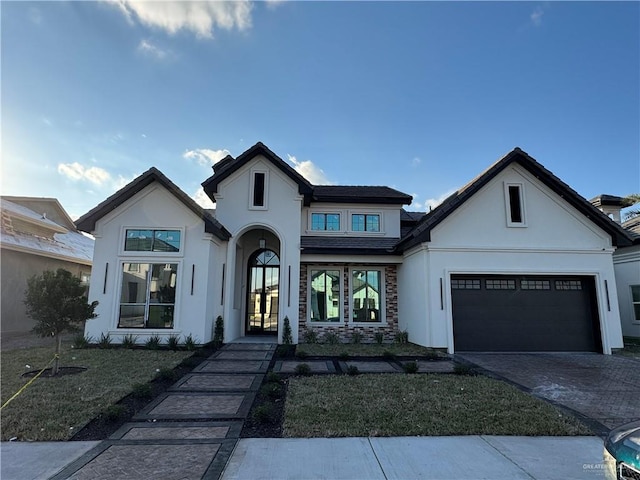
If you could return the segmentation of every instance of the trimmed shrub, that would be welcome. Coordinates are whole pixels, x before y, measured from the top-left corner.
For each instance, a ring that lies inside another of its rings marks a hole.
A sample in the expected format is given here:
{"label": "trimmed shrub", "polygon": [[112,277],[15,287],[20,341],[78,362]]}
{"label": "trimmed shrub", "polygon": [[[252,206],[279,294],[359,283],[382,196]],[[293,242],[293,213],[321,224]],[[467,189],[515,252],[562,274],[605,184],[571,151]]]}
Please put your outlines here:
{"label": "trimmed shrub", "polygon": [[78,349],[84,349],[88,348],[89,344],[92,343],[92,337],[86,337],[82,334],[78,334],[73,337],[73,348]]}
{"label": "trimmed shrub", "polygon": [[382,345],[384,341],[384,333],[382,332],[376,332],[374,335],[375,344]]}
{"label": "trimmed shrub", "polygon": [[394,338],[394,342],[400,344],[404,344],[408,343],[408,332],[406,331],[401,331],[396,333]]}
{"label": "trimmed shrub", "polygon": [[112,340],[109,334],[105,335],[106,334],[102,333],[100,338],[98,341],[98,347],[102,349],[106,349],[111,348],[112,344]]}
{"label": "trimmed shrub", "polygon": [[318,339],[317,336],[317,332],[312,328],[307,328],[303,336],[304,342],[309,344],[313,344],[317,343]]}
{"label": "trimmed shrub", "polygon": [[347,374],[351,376],[355,376],[360,374],[358,367],[354,365],[349,365],[346,371]]}
{"label": "trimmed shrub", "polygon": [[214,336],[213,342],[214,346],[219,347],[223,345],[224,333],[224,322],[222,316],[218,316],[215,321]]}
{"label": "trimmed shrub", "polygon": [[146,348],[150,349],[151,350],[156,350],[160,348],[161,342],[159,335],[155,334],[151,336],[150,336],[146,342],[145,344]]}
{"label": "trimmed shrub", "polygon": [[178,349],[179,347],[179,336],[175,335],[172,335],[167,338],[167,345],[169,349],[174,351]]}
{"label": "trimmed shrub", "polygon": [[189,334],[186,338],[185,336],[184,346],[187,351],[192,351],[196,349],[197,345],[197,343],[192,334]]}
{"label": "trimmed shrub", "polygon": [[301,375],[306,376],[311,374],[311,367],[306,363],[301,363],[296,366],[294,371],[296,375]]}
{"label": "trimmed shrub", "polygon": [[403,364],[403,368],[404,372],[409,374],[413,374],[418,372],[419,367],[416,361],[410,361]]}
{"label": "trimmed shrub", "polygon": [[356,344],[360,344],[362,340],[363,337],[361,332],[357,331],[354,331],[351,338],[351,343]]}
{"label": "trimmed shrub", "polygon": [[138,336],[130,334],[129,334],[122,336],[121,346],[124,348],[132,348],[135,346],[137,342]]}
{"label": "trimmed shrub", "polygon": [[292,332],[289,319],[288,318],[286,315],[283,321],[283,332],[282,341],[284,345],[292,345],[293,343],[292,336]]}
{"label": "trimmed shrub", "polygon": [[336,332],[332,331],[329,331],[324,334],[323,339],[323,343],[333,345],[340,343],[340,339]]}

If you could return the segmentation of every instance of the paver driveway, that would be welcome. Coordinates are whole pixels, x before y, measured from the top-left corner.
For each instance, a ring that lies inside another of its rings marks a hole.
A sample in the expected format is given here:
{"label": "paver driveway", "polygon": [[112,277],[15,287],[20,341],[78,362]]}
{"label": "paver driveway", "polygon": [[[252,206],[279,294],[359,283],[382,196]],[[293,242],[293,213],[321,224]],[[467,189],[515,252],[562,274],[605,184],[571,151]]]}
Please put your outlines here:
{"label": "paver driveway", "polygon": [[591,427],[596,429],[598,434],[604,434],[610,429],[633,420],[640,420],[640,361],[624,357],[586,353],[554,353],[512,354],[475,353],[456,355],[523,387],[535,395],[552,401],[579,412],[597,423]]}

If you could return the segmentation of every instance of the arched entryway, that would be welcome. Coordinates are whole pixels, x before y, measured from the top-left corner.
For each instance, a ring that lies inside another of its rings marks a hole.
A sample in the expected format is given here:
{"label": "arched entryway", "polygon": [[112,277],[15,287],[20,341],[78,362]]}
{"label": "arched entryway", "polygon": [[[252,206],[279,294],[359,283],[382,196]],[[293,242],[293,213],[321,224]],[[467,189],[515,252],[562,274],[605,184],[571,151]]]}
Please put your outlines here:
{"label": "arched entryway", "polygon": [[278,323],[280,271],[280,262],[278,254],[272,250],[264,248],[253,253],[248,261],[246,317],[245,331],[247,335],[276,335],[278,330]]}

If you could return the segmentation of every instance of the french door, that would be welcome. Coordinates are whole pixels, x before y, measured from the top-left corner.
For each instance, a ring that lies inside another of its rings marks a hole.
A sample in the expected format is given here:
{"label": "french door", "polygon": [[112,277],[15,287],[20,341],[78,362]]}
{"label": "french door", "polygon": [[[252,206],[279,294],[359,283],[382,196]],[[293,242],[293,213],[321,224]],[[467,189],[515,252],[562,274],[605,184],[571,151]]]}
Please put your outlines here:
{"label": "french door", "polygon": [[279,257],[273,250],[263,249],[253,254],[249,259],[248,272],[248,291],[246,311],[246,334],[277,334],[279,297]]}

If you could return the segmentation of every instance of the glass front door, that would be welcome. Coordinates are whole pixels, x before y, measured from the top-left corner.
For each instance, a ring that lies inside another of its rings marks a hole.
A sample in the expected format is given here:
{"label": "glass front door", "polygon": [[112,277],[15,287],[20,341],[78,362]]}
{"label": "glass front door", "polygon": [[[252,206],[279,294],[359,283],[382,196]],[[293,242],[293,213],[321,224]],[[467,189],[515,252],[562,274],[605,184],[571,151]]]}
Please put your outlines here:
{"label": "glass front door", "polygon": [[248,274],[249,284],[247,304],[246,334],[277,334],[278,318],[279,283],[279,259],[276,253],[270,250],[263,249],[252,255],[249,261],[249,269]]}

